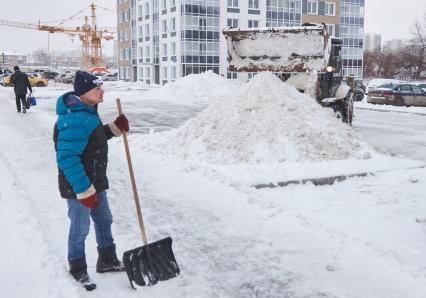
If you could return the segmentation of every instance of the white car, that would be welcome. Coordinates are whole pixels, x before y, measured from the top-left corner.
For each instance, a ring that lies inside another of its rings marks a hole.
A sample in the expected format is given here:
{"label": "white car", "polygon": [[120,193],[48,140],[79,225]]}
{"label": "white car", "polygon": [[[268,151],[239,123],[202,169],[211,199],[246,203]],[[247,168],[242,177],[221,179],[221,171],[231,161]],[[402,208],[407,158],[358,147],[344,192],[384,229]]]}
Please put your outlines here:
{"label": "white car", "polygon": [[374,78],[376,79],[372,79],[368,84],[366,88],[366,94],[368,94],[369,90],[370,89],[374,89],[382,85],[391,83],[395,85],[404,83],[403,81],[394,79],[388,79],[378,78]]}

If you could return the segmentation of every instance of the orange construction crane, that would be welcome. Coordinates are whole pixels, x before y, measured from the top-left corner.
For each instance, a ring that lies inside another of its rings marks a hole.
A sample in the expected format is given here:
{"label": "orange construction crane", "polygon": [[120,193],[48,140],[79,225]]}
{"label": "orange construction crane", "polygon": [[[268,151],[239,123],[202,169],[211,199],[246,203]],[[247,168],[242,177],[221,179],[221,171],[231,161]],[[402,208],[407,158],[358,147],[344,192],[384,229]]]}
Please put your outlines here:
{"label": "orange construction crane", "polygon": [[75,15],[66,20],[62,21],[60,25],[54,26],[42,24],[39,20],[39,24],[24,23],[4,20],[0,20],[0,25],[6,26],[23,28],[49,32],[50,33],[56,33],[56,32],[68,34],[72,36],[79,35],[80,40],[82,43],[82,54],[84,66],[87,69],[94,67],[105,67],[102,57],[102,49],[101,40],[112,40],[115,32],[114,28],[105,28],[97,26],[96,15],[96,6],[93,2],[90,6],[91,12],[91,25],[89,22],[89,17],[85,16],[84,19],[84,24],[80,27],[68,28],[60,26],[62,24],[66,21],[71,19],[84,10],[84,9],[80,11]]}

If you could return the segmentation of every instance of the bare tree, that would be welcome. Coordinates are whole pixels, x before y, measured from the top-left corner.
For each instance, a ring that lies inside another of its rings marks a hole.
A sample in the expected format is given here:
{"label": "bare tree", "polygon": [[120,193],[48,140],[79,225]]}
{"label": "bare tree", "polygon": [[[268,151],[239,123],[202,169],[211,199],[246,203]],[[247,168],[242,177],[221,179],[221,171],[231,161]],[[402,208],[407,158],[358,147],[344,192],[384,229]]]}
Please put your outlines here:
{"label": "bare tree", "polygon": [[372,77],[376,75],[376,71],[375,73],[377,63],[376,58],[376,56],[373,51],[365,51],[363,57],[363,68],[364,76],[367,77]]}
{"label": "bare tree", "polygon": [[410,60],[409,66],[411,70],[410,70],[413,79],[417,79],[420,75],[422,71],[426,70],[426,12],[423,16],[423,18],[416,21],[412,29],[413,38],[411,40],[407,50],[407,56]]}

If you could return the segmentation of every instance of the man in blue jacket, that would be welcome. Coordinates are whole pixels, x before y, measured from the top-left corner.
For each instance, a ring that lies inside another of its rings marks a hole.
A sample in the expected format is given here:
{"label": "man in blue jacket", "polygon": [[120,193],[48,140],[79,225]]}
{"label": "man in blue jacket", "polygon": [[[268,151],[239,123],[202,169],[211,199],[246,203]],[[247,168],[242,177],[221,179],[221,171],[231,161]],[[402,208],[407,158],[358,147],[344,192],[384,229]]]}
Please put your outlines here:
{"label": "man in blue jacket", "polygon": [[59,189],[62,197],[67,199],[70,222],[68,241],[68,258],[71,275],[88,290],[93,290],[97,286],[89,279],[85,255],[85,239],[89,232],[90,216],[93,220],[98,248],[98,256],[96,271],[100,273],[125,270],[122,264],[117,257],[116,250],[111,231],[112,217],[107,198],[106,191],[109,187],[106,173],[107,165],[108,146],[107,141],[114,136],[120,136],[123,130],[127,132],[129,128],[128,120],[124,115],[120,115],[111,123],[103,125],[97,112],[97,105],[103,101],[103,90],[102,81],[95,76],[83,71],[77,71],[74,83],[74,92],[68,92],[58,98],[56,109],[58,117],[54,129],[54,138],[58,168]]}

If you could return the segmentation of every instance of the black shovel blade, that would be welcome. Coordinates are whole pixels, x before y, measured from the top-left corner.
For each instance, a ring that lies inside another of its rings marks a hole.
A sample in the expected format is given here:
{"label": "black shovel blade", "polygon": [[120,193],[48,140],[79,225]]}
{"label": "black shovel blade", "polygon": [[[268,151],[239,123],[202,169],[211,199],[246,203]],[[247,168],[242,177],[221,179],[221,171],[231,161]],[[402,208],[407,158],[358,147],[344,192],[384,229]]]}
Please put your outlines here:
{"label": "black shovel blade", "polygon": [[133,281],[140,286],[151,286],[155,284],[159,281],[163,281],[177,276],[180,272],[179,268],[172,250],[172,239],[169,237],[128,251],[123,252],[123,263],[132,288],[134,288]]}

